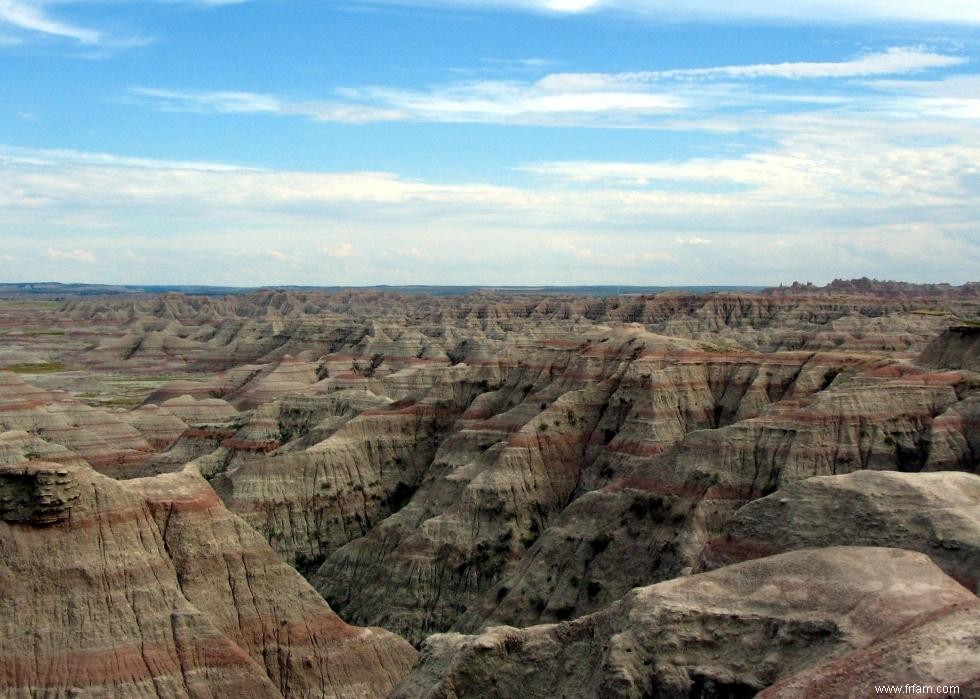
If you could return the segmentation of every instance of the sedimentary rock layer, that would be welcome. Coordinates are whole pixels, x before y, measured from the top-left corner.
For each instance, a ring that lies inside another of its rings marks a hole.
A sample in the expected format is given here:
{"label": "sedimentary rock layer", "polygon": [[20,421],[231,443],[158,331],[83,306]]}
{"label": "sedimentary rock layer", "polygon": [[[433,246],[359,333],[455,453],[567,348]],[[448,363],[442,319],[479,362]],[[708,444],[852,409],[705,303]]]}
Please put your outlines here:
{"label": "sedimentary rock layer", "polygon": [[0,694],[7,696],[146,696],[345,697],[384,696],[411,665],[415,652],[404,641],[385,631],[355,628],[343,623],[296,572],[281,562],[263,540],[243,522],[227,512],[206,482],[192,471],[119,484],[86,467],[33,462],[28,466],[0,466]]}
{"label": "sedimentary rock layer", "polygon": [[[431,632],[559,622],[599,611],[636,588],[675,578],[699,566],[703,553],[744,505],[809,478],[864,471],[976,472],[980,459],[980,382],[973,344],[956,339],[980,317],[980,287],[909,287],[858,282],[819,289],[800,285],[759,294],[668,294],[608,297],[480,292],[452,298],[373,291],[333,293],[269,291],[228,297],[126,295],[73,299],[27,311],[0,306],[0,330],[19,364],[0,379],[1,461],[22,467],[39,460],[92,467],[121,479],[169,473],[175,487],[187,485],[186,463],[201,473],[231,512],[265,539],[277,555],[308,578],[346,621],[363,626],[383,626],[419,644]],[[264,636],[234,640],[281,689],[280,645]],[[134,381],[142,388],[117,402],[111,388]],[[213,622],[230,639],[234,628]],[[898,538],[880,543],[914,546]],[[968,584],[970,574],[949,570]]]}
{"label": "sedimentary rock layer", "polygon": [[728,523],[722,536],[709,542],[701,554],[701,568],[711,569],[788,550],[838,545],[881,546],[922,551],[942,569],[969,589],[975,591],[980,573],[980,475],[951,472],[910,474],[878,471],[859,471],[847,475],[815,477],[794,483],[742,507]]}
{"label": "sedimentary rock layer", "polygon": [[878,639],[902,632],[927,616],[949,613],[976,604],[976,597],[941,572],[924,554],[881,548],[840,547],[791,552],[637,589],[604,610],[570,622],[526,628],[496,627],[477,635],[437,634],[426,640],[419,663],[394,694],[397,699],[497,696],[545,697],[620,697],[747,696],[820,662],[872,645]]}

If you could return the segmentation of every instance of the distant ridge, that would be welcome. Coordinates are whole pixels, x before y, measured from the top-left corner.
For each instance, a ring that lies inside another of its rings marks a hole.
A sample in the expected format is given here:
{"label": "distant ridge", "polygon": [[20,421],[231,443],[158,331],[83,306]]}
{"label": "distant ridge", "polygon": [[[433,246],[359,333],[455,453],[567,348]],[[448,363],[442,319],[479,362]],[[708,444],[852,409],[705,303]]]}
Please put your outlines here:
{"label": "distant ridge", "polygon": [[980,282],[968,282],[958,286],[945,283],[926,283],[920,284],[900,281],[871,279],[863,277],[849,280],[836,279],[824,286],[817,286],[811,283],[794,282],[790,285],[767,288],[763,293],[770,294],[846,293],[851,294],[858,293],[896,295],[940,295],[973,293],[980,286]]}
{"label": "distant ridge", "polygon": [[0,297],[37,296],[49,297],[179,293],[188,295],[211,296],[240,295],[264,291],[337,293],[347,291],[377,291],[450,297],[482,292],[508,294],[569,295],[606,297],[636,295],[649,295],[671,292],[695,294],[726,293],[761,293],[766,295],[801,294],[856,293],[883,295],[953,295],[974,293],[980,282],[968,282],[959,286],[944,283],[926,284],[864,278],[848,280],[836,279],[824,286],[798,282],[774,287],[743,285],[662,285],[658,286],[608,285],[551,286],[547,285],[377,285],[355,286],[267,285],[250,287],[195,285],[113,285],[49,282],[0,283]]}
{"label": "distant ridge", "polygon": [[592,285],[564,286],[429,285],[314,286],[298,285],[273,285],[250,287],[195,285],[109,285],[51,282],[31,282],[27,283],[0,283],[0,297],[23,296],[101,296],[105,295],[177,293],[213,296],[247,294],[262,290],[320,292],[329,293],[354,290],[428,294],[436,296],[456,296],[483,291],[519,294],[561,294],[603,296],[642,294],[653,294],[671,291],[694,293],[735,292],[755,293],[764,290],[763,286],[713,285],[669,286]]}

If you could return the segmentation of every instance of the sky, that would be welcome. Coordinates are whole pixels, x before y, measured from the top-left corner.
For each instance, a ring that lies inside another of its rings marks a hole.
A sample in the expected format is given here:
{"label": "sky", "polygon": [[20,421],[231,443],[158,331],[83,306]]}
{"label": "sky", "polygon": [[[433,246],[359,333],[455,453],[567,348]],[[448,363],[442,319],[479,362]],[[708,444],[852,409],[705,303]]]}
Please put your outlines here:
{"label": "sky", "polygon": [[980,280],[980,3],[975,0],[689,0],[0,0],[0,280],[151,284],[278,285],[460,284],[465,285],[760,285],[857,277],[955,283]]}

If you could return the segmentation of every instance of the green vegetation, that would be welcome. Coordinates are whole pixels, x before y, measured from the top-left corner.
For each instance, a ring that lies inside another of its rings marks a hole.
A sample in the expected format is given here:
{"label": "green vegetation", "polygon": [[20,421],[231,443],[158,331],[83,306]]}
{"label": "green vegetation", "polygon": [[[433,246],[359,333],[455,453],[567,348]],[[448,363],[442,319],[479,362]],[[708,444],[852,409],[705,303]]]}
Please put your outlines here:
{"label": "green vegetation", "polygon": [[120,408],[131,409],[136,407],[142,402],[143,398],[141,395],[131,395],[109,396],[104,393],[95,391],[75,392],[74,397],[92,407],[105,408]]}
{"label": "green vegetation", "polygon": [[117,383],[162,383],[180,379],[185,377],[184,375],[175,373],[171,374],[165,373],[159,374],[135,375],[112,375],[104,377],[105,381]]}
{"label": "green vegetation", "polygon": [[6,297],[1,300],[5,306],[9,306],[33,308],[49,310],[50,309],[57,309],[61,307],[62,301],[50,300],[22,299]]}
{"label": "green vegetation", "polygon": [[67,368],[62,362],[45,362],[41,363],[23,363],[11,365],[2,368],[17,374],[40,374],[59,373],[67,370]]}
{"label": "green vegetation", "polygon": [[119,408],[132,409],[138,406],[143,400],[138,397],[117,397],[109,399],[101,400],[87,403],[93,407],[114,408]]}
{"label": "green vegetation", "polygon": [[699,342],[698,345],[702,351],[714,353],[730,353],[744,351],[744,348],[731,343],[709,342]]}

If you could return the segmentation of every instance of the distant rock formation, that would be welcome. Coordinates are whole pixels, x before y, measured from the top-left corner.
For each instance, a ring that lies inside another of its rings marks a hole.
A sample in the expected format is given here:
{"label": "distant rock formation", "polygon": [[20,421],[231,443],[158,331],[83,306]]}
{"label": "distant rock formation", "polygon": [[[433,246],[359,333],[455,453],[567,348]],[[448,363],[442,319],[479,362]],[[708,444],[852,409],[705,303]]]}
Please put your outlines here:
{"label": "distant rock formation", "polygon": [[957,286],[946,283],[932,284],[921,284],[888,280],[880,280],[863,277],[849,280],[836,279],[824,286],[817,286],[811,283],[794,282],[787,286],[772,287],[763,290],[762,294],[827,293],[896,295],[915,296],[973,296],[980,290],[980,283],[974,282]]}
{"label": "distant rock formation", "polygon": [[19,375],[6,371],[0,371],[0,431],[24,431],[38,439],[61,445],[93,467],[117,475],[124,474],[149,458],[154,449],[139,431],[117,415],[107,410],[88,406],[65,393],[41,389],[27,382]]}

